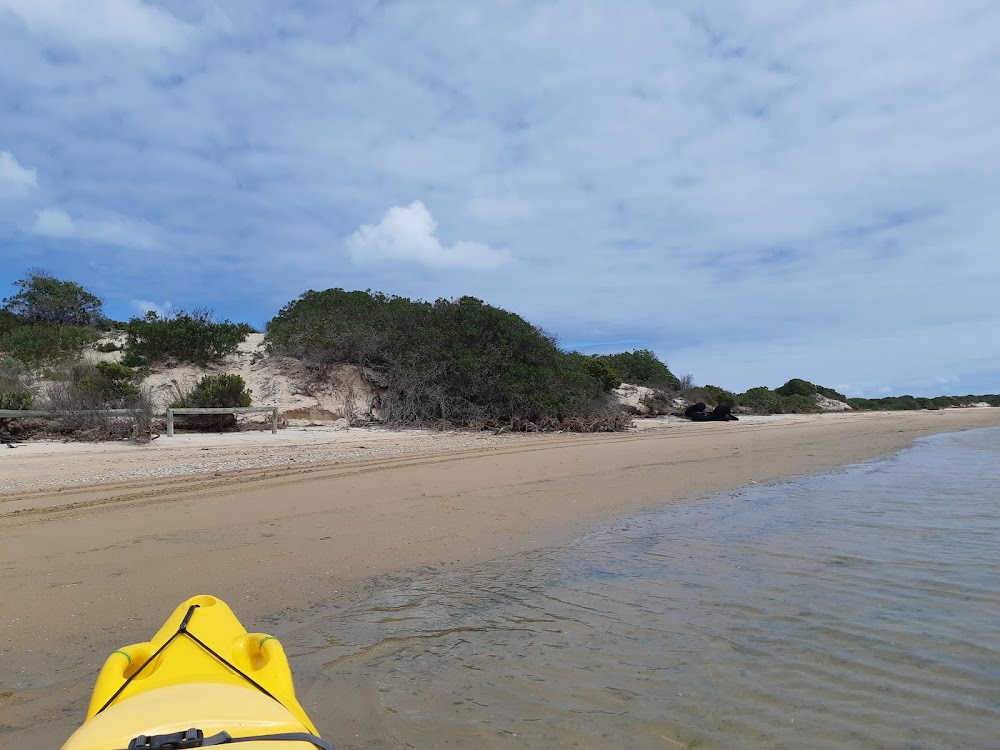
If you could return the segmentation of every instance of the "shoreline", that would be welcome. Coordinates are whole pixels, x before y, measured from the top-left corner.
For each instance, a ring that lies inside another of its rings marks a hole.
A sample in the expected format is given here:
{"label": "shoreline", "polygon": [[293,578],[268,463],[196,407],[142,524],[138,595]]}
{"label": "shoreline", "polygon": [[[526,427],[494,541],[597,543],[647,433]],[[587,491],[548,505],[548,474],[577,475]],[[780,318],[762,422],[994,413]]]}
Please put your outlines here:
{"label": "shoreline", "polygon": [[[0,682],[11,695],[0,700],[10,739],[37,746],[62,740],[77,726],[98,669],[112,649],[148,638],[178,601],[197,593],[211,593],[227,600],[248,627],[281,633],[320,606],[333,606],[379,575],[424,569],[426,575],[558,544],[612,520],[670,504],[700,500],[726,490],[823,472],[892,454],[925,435],[1000,425],[1000,408],[917,412],[787,415],[728,423],[646,420],[645,429],[622,434],[490,435],[353,429],[335,437],[261,433],[185,436],[164,447],[55,444],[0,453],[0,484],[18,480],[22,490],[0,492],[0,595],[12,605],[3,613]],[[141,465],[185,467],[183,473],[134,475]],[[263,461],[233,473],[225,465]],[[68,484],[73,477],[92,477],[88,484]]]}

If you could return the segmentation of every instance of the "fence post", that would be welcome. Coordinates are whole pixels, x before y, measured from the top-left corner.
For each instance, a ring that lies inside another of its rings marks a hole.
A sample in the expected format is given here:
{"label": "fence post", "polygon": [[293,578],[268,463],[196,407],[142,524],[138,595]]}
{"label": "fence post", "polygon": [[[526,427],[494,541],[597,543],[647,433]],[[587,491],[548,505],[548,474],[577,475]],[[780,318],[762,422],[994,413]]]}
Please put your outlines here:
{"label": "fence post", "polygon": [[166,435],[170,437],[174,436],[174,418],[173,409],[167,407],[166,412]]}
{"label": "fence post", "polygon": [[271,427],[272,434],[277,434],[278,422],[278,409],[279,408],[275,407],[272,412]]}

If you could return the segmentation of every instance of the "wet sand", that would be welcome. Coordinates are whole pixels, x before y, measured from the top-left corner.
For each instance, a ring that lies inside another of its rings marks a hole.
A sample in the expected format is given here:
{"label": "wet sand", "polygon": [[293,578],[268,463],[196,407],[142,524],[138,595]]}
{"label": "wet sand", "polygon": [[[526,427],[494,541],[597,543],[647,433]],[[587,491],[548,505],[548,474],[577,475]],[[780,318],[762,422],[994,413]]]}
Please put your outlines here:
{"label": "wet sand", "polygon": [[672,420],[646,421],[638,432],[610,435],[492,435],[401,433],[381,431],[251,433],[162,439],[150,446],[44,444],[0,449],[0,595],[6,604],[0,621],[0,746],[57,746],[80,721],[94,676],[107,654],[118,646],[146,639],[180,600],[197,593],[211,593],[226,599],[250,628],[277,632],[306,619],[313,606],[331,607],[347,592],[378,575],[423,567],[440,570],[549,546],[606,520],[673,502],[690,501],[721,490],[822,471],[895,451],[924,434],[1000,425],[1000,408],[890,414],[835,414],[748,419],[728,424],[698,424]]}

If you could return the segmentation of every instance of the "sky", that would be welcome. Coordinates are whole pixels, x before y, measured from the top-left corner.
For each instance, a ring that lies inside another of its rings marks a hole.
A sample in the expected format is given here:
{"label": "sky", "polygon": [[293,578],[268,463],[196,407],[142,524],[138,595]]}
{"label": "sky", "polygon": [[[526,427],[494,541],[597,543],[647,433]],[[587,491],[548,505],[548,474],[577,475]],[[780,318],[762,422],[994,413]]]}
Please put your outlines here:
{"label": "sky", "polygon": [[427,300],[472,295],[519,314],[557,337],[562,347],[594,354],[649,347],[678,374],[738,391],[800,377],[856,396],[1000,393],[1000,5],[994,0],[762,0],[697,2],[686,0],[424,0],[323,2],[319,0],[0,0],[0,297],[32,267],[78,282],[104,300],[107,314],[121,320],[148,310],[213,308],[218,316],[261,326],[307,289],[367,289]]}

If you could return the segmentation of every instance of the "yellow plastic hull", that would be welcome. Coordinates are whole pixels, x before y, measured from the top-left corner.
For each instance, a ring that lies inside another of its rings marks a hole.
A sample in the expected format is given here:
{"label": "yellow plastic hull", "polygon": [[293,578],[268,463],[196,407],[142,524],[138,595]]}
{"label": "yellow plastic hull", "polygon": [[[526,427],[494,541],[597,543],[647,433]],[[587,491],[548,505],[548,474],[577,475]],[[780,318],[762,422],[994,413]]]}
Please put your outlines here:
{"label": "yellow plastic hull", "polygon": [[[206,737],[225,731],[233,737],[250,737],[271,734],[297,733],[318,734],[297,700],[287,659],[278,640],[266,634],[248,633],[226,604],[212,596],[199,596],[182,603],[150,641],[118,649],[106,661],[97,679],[84,724],[63,744],[63,750],[115,750],[127,747],[134,737],[173,734],[196,726]],[[239,743],[248,750],[258,745],[273,750],[307,750],[312,747],[305,741],[272,741]],[[190,612],[186,635],[175,635]],[[149,661],[164,644],[168,644],[156,657]]]}

